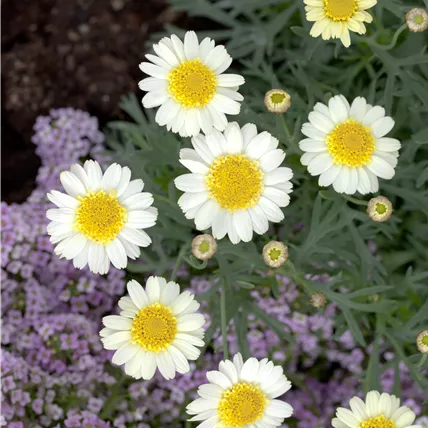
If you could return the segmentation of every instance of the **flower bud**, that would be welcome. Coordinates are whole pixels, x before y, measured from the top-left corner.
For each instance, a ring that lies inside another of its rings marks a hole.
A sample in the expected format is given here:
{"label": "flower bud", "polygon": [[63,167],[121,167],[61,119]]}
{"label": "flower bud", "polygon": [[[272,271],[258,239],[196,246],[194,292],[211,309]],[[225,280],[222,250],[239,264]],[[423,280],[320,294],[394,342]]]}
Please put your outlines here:
{"label": "flower bud", "polygon": [[216,252],[217,248],[216,240],[211,235],[207,234],[203,234],[195,237],[192,242],[192,252],[195,257],[200,260],[207,260],[211,258]]}
{"label": "flower bud", "polygon": [[316,308],[321,308],[325,306],[326,302],[326,296],[321,292],[314,292],[311,297],[310,302],[311,305]]}
{"label": "flower bud", "polygon": [[428,354],[428,330],[425,330],[418,334],[416,341],[418,349],[421,353]]}
{"label": "flower bud", "polygon": [[263,257],[266,264],[267,265],[273,268],[277,268],[283,265],[288,259],[288,247],[281,242],[276,241],[272,241],[264,246],[263,251]]}
{"label": "flower bud", "polygon": [[391,202],[387,198],[383,196],[379,196],[369,200],[368,204],[367,213],[369,217],[373,220],[377,222],[384,222],[388,220],[391,216],[393,211]]}
{"label": "flower bud", "polygon": [[412,32],[422,32],[428,29],[428,14],[426,10],[419,8],[413,8],[407,12],[406,17],[406,22],[408,29]]}
{"label": "flower bud", "polygon": [[291,105],[291,99],[290,95],[286,92],[280,89],[272,89],[265,94],[264,102],[266,107],[269,112],[279,114],[285,113],[289,109]]}

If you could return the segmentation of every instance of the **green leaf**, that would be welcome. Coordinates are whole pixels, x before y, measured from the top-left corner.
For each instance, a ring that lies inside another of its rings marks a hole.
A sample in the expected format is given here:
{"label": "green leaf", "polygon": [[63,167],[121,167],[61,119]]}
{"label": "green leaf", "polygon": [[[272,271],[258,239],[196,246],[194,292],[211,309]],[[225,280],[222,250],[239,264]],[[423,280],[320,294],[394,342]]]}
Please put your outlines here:
{"label": "green leaf", "polygon": [[349,309],[342,307],[341,308],[348,325],[353,337],[356,342],[357,343],[364,347],[366,346],[366,343],[363,335],[359,326],[352,313]]}

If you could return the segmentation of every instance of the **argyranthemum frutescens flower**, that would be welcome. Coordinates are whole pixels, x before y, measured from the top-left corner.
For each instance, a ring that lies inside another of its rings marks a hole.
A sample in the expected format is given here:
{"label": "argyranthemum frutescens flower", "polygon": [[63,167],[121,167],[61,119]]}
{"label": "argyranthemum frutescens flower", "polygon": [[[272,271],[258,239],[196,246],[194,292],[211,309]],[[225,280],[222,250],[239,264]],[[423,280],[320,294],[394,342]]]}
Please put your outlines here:
{"label": "argyranthemum frutescens flower", "polygon": [[357,397],[353,397],[350,401],[351,410],[343,408],[338,408],[336,412],[336,417],[332,421],[333,427],[338,428],[423,428],[419,425],[412,425],[415,419],[415,413],[405,406],[400,406],[400,400],[396,397],[387,393],[380,393],[376,391],[371,391],[366,395],[365,402]]}
{"label": "argyranthemum frutescens flower", "polygon": [[232,243],[247,242],[252,239],[253,233],[264,234],[268,229],[268,221],[279,222],[285,217],[280,208],[288,205],[290,198],[288,194],[292,191],[291,179],[293,174],[290,168],[279,167],[286,156],[284,151],[278,148],[278,140],[265,131],[257,135],[256,125],[248,124],[241,129],[237,123],[233,122],[228,124],[224,134],[216,130],[206,136],[200,135],[192,139],[193,149],[181,149],[180,154],[180,162],[192,172],[175,178],[175,186],[184,192],[178,202],[187,219],[195,219],[196,228],[201,231],[212,227],[212,235],[217,239],[222,239],[227,233]]}
{"label": "argyranthemum frutescens flower", "polygon": [[344,95],[338,95],[329,100],[328,106],[321,103],[315,104],[314,111],[309,114],[309,123],[303,124],[302,132],[307,138],[299,142],[300,149],[306,152],[301,158],[301,163],[308,166],[309,173],[314,176],[319,176],[319,186],[328,186],[332,184],[336,192],[340,193],[353,194],[357,191],[362,194],[377,192],[379,188],[378,178],[391,179],[394,175],[401,144],[398,140],[384,137],[394,127],[394,121],[391,117],[385,116],[385,109],[379,106],[374,107],[368,104],[364,98],[358,96],[350,106]]}
{"label": "argyranthemum frutescens flower", "polygon": [[187,405],[187,414],[194,415],[189,421],[205,421],[199,425],[208,428],[226,427],[243,428],[257,427],[272,428],[280,426],[284,419],[292,416],[293,408],[287,403],[277,399],[291,388],[291,383],[283,373],[282,367],[276,366],[266,358],[260,361],[255,358],[249,358],[244,364],[241,354],[237,353],[232,361],[226,360],[219,363],[219,371],[208,371],[206,375],[209,383],[200,386],[198,390],[199,398]]}
{"label": "argyranthemum frutescens flower", "polygon": [[200,43],[195,32],[190,31],[185,34],[184,43],[175,35],[161,39],[159,44],[152,45],[157,55],[147,54],[147,59],[152,63],[144,62],[140,64],[140,69],[151,77],[142,80],[139,84],[140,89],[148,92],[143,99],[143,105],[147,108],[159,107],[156,116],[156,122],[162,126],[166,125],[167,129],[184,137],[197,135],[201,130],[207,134],[214,128],[222,131],[226,128],[227,120],[225,114],[235,115],[240,112],[240,102],[244,99],[237,91],[239,86],[244,83],[244,77],[234,74],[223,74],[233,62],[223,45],[216,46],[213,40],[206,38]]}
{"label": "argyranthemum frutescens flower", "polygon": [[377,0],[304,0],[307,20],[312,22],[315,21],[310,32],[310,36],[317,37],[321,35],[324,40],[334,39],[339,38],[345,47],[349,47],[351,43],[349,30],[363,35],[367,31],[363,22],[371,23],[373,19],[371,15],[366,10],[371,8],[376,5]]}
{"label": "argyranthemum frutescens flower", "polygon": [[178,284],[160,277],[150,277],[147,281],[145,290],[135,279],[127,283],[127,287],[129,295],[121,298],[118,304],[122,311],[119,315],[110,315],[103,318],[104,327],[100,333],[104,347],[110,350],[116,350],[112,359],[113,363],[119,365],[125,364],[125,373],[135,378],[151,379],[154,375],[157,367],[165,380],[174,378],[176,372],[187,373],[190,369],[188,360],[196,360],[200,354],[198,347],[204,346],[203,338],[204,332],[202,327],[205,321],[203,315],[196,312],[200,305],[194,299],[194,295],[187,290],[180,294],[180,288]]}
{"label": "argyranthemum frutescens flower", "polygon": [[151,243],[151,239],[143,229],[154,226],[158,215],[157,209],[151,206],[153,202],[152,193],[142,192],[144,184],[141,179],[131,180],[131,170],[114,163],[103,174],[100,166],[97,162],[90,160],[83,165],[73,164],[69,170],[61,173],[60,180],[67,194],[54,190],[47,195],[50,201],[58,207],[47,211],[47,216],[52,222],[46,227],[52,243],[56,244],[55,253],[61,257],[71,260],[76,268],[81,269],[88,265],[90,270],[95,273],[106,274],[110,267],[110,262],[118,269],[126,268],[127,258],[136,259],[140,253],[139,247],[146,247]]}

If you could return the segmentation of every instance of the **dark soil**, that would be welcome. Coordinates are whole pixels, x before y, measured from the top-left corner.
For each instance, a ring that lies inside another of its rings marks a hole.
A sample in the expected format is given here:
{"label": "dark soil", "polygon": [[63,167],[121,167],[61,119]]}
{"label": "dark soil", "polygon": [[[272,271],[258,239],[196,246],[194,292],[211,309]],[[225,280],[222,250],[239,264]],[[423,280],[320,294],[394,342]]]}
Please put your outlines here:
{"label": "dark soil", "polygon": [[40,162],[34,152],[34,146],[31,142],[32,127],[37,116],[48,112],[50,108],[69,106],[83,109],[98,117],[101,123],[113,118],[120,116],[119,101],[122,95],[138,91],[137,83],[143,77],[137,65],[144,59],[145,44],[151,32],[160,30],[163,24],[176,21],[179,17],[161,0],[3,0],[2,5],[2,100],[1,104],[2,122],[2,200],[9,202],[23,202],[31,192]]}

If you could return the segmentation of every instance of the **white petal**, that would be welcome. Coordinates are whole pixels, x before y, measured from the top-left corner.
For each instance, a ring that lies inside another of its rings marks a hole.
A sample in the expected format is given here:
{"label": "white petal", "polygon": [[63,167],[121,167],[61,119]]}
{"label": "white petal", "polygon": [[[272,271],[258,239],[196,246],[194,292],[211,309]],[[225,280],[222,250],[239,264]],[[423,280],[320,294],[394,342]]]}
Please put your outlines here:
{"label": "white petal", "polygon": [[243,242],[247,242],[251,241],[253,234],[252,222],[251,218],[249,214],[246,210],[239,210],[233,213],[233,219],[236,230],[239,236]]}
{"label": "white petal", "polygon": [[189,31],[185,33],[184,44],[184,50],[187,60],[191,60],[195,58],[199,57],[199,44],[197,36],[195,32],[193,31]]}
{"label": "white petal", "polygon": [[221,112],[227,114],[234,115],[239,114],[241,108],[239,102],[233,100],[221,94],[217,93],[213,98],[211,102],[213,106]]}
{"label": "white petal", "polygon": [[378,138],[383,137],[390,132],[393,128],[395,123],[394,120],[390,117],[384,117],[380,119],[373,123],[372,128],[373,135]]}
{"label": "white petal", "polygon": [[248,144],[246,148],[246,153],[249,158],[257,160],[262,156],[269,150],[271,141],[271,136],[268,132],[264,131],[251,140]]}
{"label": "white petal", "polygon": [[126,363],[134,357],[135,355],[141,348],[140,346],[129,343],[125,343],[118,349],[117,349],[112,358],[112,363],[116,365],[121,365]]}
{"label": "white petal", "polygon": [[248,212],[251,218],[254,230],[257,234],[262,235],[268,231],[269,225],[267,217],[263,210],[258,206],[249,209]]}
{"label": "white petal", "polygon": [[126,227],[119,233],[119,237],[126,240],[135,245],[137,245],[142,247],[146,247],[152,243],[151,239],[145,231]]}
{"label": "white petal", "polygon": [[150,228],[156,224],[157,216],[157,211],[153,212],[148,210],[133,210],[128,212],[128,221],[126,225],[129,228],[141,229],[142,228]]}
{"label": "white petal", "polygon": [[146,291],[148,299],[150,304],[159,302],[160,300],[161,289],[158,277],[150,276],[152,277],[149,277],[146,283]]}
{"label": "white petal", "polygon": [[394,168],[386,161],[380,157],[373,155],[371,163],[367,165],[367,168],[378,177],[386,179],[392,179],[395,174]]}
{"label": "white petal", "polygon": [[334,129],[335,125],[332,120],[320,113],[316,112],[312,112],[310,113],[309,114],[309,120],[313,126],[322,132],[329,134],[333,129]]}
{"label": "white petal", "polygon": [[222,373],[218,371],[212,370],[214,371],[209,371],[205,374],[209,382],[213,384],[217,385],[224,389],[229,389],[232,385],[231,381],[229,380],[227,376]]}
{"label": "white petal", "polygon": [[308,171],[311,175],[316,176],[321,174],[328,170],[332,165],[333,167],[333,159],[330,154],[331,153],[323,153],[319,154],[310,161],[308,165]]}
{"label": "white petal", "polygon": [[217,239],[221,239],[226,235],[227,231],[227,213],[225,210],[221,209],[213,219],[212,222],[212,231],[213,237]]}
{"label": "white petal", "polygon": [[390,152],[397,151],[401,148],[401,144],[399,140],[391,138],[387,138],[386,137],[382,138],[378,138],[376,141],[376,150],[387,152]]}
{"label": "white petal", "polygon": [[202,192],[206,190],[205,185],[205,177],[201,174],[185,174],[176,178],[174,181],[175,184],[178,189],[185,192],[194,192],[192,193]]}
{"label": "white petal", "polygon": [[227,153],[234,154],[238,154],[242,152],[243,148],[243,137],[239,126],[236,122],[232,122],[227,125],[224,134],[226,141],[226,147]]}
{"label": "white petal", "polygon": [[63,171],[60,175],[60,180],[66,192],[71,196],[75,198],[85,195],[86,191],[84,186],[82,182],[72,173],[68,171]]}
{"label": "white petal", "polygon": [[114,330],[130,330],[132,325],[132,320],[123,317],[118,315],[110,315],[103,317],[102,321],[105,326]]}
{"label": "white petal", "polygon": [[128,197],[133,195],[142,191],[144,187],[144,183],[142,179],[136,179],[130,181],[126,188],[121,195],[117,195],[119,196],[118,198],[119,202],[121,202],[127,199]]}
{"label": "white petal", "polygon": [[272,171],[279,167],[285,158],[285,153],[284,151],[280,149],[275,149],[277,150],[272,150],[266,153],[259,159],[262,170],[267,173]]}
{"label": "white petal", "polygon": [[182,374],[187,373],[190,371],[190,367],[188,361],[182,353],[182,352],[172,345],[171,344],[168,348],[168,352],[172,358],[173,361],[175,365],[175,368],[177,372]]}
{"label": "white petal", "polygon": [[364,97],[358,97],[356,98],[355,98],[351,106],[350,117],[351,117],[357,121],[360,122],[362,121],[366,113],[367,103]]}
{"label": "white petal", "polygon": [[148,380],[152,379],[155,373],[157,367],[156,358],[156,353],[147,351],[145,357],[144,362],[145,363],[141,365],[141,377],[146,380]]}
{"label": "white petal", "polygon": [[384,108],[379,106],[374,106],[366,113],[362,121],[361,121],[363,125],[367,126],[371,126],[373,123],[382,118],[385,117],[385,113],[386,113]]}
{"label": "white petal", "polygon": [[302,140],[299,142],[299,146],[302,151],[309,152],[322,152],[327,151],[327,146],[325,142],[323,141],[319,141],[309,138]]}
{"label": "white petal", "polygon": [[119,239],[114,239],[110,244],[106,246],[106,251],[109,258],[114,267],[118,269],[124,269],[127,265],[127,258],[125,250]]}
{"label": "white petal", "polygon": [[220,211],[220,207],[218,203],[213,199],[209,199],[202,205],[197,214],[195,218],[195,224],[197,229],[201,231],[205,230],[211,226],[214,218],[218,213]]}
{"label": "white petal", "polygon": [[167,68],[158,66],[148,62],[143,62],[139,64],[139,68],[145,73],[149,75],[157,78],[166,80],[169,69]]}
{"label": "white petal", "polygon": [[291,169],[287,167],[281,167],[265,174],[264,179],[264,184],[267,185],[274,185],[279,183],[283,183],[290,180],[293,176],[293,173]]}
{"label": "white petal", "polygon": [[331,116],[335,123],[338,124],[343,123],[348,118],[348,114],[347,107],[343,101],[339,96],[334,96],[336,97],[332,97],[329,101],[329,108]]}
{"label": "white petal", "polygon": [[149,305],[150,303],[149,299],[145,291],[141,285],[136,281],[132,280],[127,283],[127,289],[130,297],[135,306],[139,309]]}
{"label": "white petal", "polygon": [[222,74],[217,77],[217,81],[219,86],[228,87],[238,87],[244,84],[245,81],[243,77],[239,75],[235,74]]}
{"label": "white petal", "polygon": [[159,370],[163,377],[168,380],[173,379],[175,376],[175,365],[173,360],[171,356],[168,352],[161,352],[157,354],[156,355],[156,362]]}
{"label": "white petal", "polygon": [[263,211],[266,215],[267,219],[273,222],[279,222],[283,220],[284,219],[284,215],[283,213],[277,205],[268,199],[262,196],[259,201],[259,205],[262,209]]}

